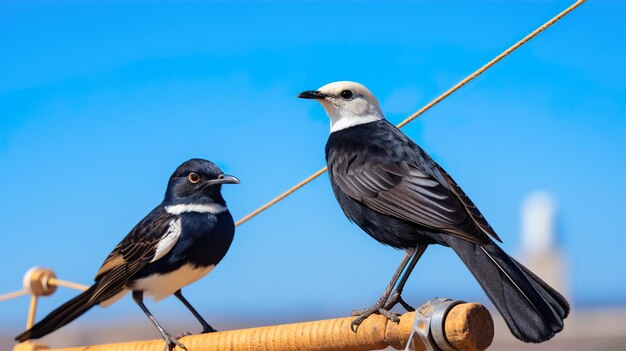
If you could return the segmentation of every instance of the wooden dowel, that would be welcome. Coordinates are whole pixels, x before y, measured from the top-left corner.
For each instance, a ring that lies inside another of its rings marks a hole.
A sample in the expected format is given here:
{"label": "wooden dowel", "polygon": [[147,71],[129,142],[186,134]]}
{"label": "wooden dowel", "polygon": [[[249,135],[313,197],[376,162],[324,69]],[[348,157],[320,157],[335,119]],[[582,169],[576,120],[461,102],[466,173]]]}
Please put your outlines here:
{"label": "wooden dowel", "polygon": [[30,329],[34,324],[37,306],[38,300],[38,296],[36,295],[31,295],[28,314],[26,326],[26,329]]}
{"label": "wooden dowel", "polygon": [[58,279],[56,277],[52,277],[48,279],[48,284],[56,286],[61,286],[81,291],[86,291],[89,287],[89,286],[81,284],[71,282]]}
{"label": "wooden dowel", "polygon": [[[350,325],[354,317],[342,318],[254,328],[188,336],[180,340],[190,351],[243,350],[286,351],[299,350],[336,350],[351,351],[384,349],[390,346],[399,349],[403,349],[412,331],[415,312],[402,314],[400,323],[396,324],[379,315],[374,315],[365,320],[359,327],[357,333],[351,332]],[[490,345],[493,338],[493,324],[490,314],[482,305],[475,303],[464,303],[452,307],[445,320],[444,329],[449,343],[460,351],[483,351]],[[160,340],[140,341],[59,349],[55,351],[79,351],[83,350],[98,351],[163,351],[164,341]],[[414,346],[416,350],[425,350],[420,337],[415,337]],[[17,346],[14,351],[23,350]]]}
{"label": "wooden dowel", "polygon": [[1,295],[0,296],[0,302],[23,296],[28,294],[28,291],[24,289],[22,290],[21,290],[5,294]]}

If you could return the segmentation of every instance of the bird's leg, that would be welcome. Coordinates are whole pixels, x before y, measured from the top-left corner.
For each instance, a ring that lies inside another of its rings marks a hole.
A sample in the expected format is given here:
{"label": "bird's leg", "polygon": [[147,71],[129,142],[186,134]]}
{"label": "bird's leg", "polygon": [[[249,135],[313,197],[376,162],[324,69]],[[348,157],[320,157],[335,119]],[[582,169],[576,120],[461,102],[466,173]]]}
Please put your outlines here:
{"label": "bird's leg", "polygon": [[401,296],[404,287],[412,271],[426,249],[428,245],[422,245],[418,244],[415,250],[412,254],[412,259],[403,275],[398,284],[394,290],[390,295],[387,301],[384,306],[384,310],[391,310],[396,304],[400,303],[406,310],[410,312],[415,311],[415,309],[403,300]]}
{"label": "bird's leg", "polygon": [[187,348],[176,338],[167,333],[158,322],[152,315],[143,302],[143,291],[133,291],[132,296],[134,300],[139,306],[150,320],[156,327],[159,331],[163,339],[166,343],[166,351],[172,351],[173,347],[176,346],[180,347],[182,349],[187,351]]}
{"label": "bird's leg", "polygon": [[187,308],[195,317],[200,323],[201,324],[203,328],[202,333],[206,333],[215,332],[217,331],[208,324],[203,318],[195,309],[186,299],[182,294],[182,292],[179,288],[174,294]]}
{"label": "bird's leg", "polygon": [[363,321],[371,315],[375,313],[379,313],[386,317],[386,318],[395,322],[399,322],[399,318],[394,314],[383,308],[385,305],[393,288],[412,255],[412,252],[406,252],[400,265],[394,274],[389,284],[377,302],[372,306],[366,309],[353,311],[352,315],[357,317],[352,321],[351,326],[352,331],[355,332]]}

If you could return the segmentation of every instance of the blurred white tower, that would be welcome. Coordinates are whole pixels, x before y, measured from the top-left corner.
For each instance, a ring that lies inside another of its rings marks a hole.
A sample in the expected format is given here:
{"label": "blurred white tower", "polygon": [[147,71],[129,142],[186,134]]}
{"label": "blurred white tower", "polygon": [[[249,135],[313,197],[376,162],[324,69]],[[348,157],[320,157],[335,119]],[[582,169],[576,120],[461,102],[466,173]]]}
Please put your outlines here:
{"label": "blurred white tower", "polygon": [[528,195],[524,200],[522,206],[522,256],[526,266],[563,295],[571,302],[571,297],[569,293],[569,289],[567,269],[563,253],[559,250],[556,234],[556,205],[553,198],[549,193],[542,191],[537,191]]}

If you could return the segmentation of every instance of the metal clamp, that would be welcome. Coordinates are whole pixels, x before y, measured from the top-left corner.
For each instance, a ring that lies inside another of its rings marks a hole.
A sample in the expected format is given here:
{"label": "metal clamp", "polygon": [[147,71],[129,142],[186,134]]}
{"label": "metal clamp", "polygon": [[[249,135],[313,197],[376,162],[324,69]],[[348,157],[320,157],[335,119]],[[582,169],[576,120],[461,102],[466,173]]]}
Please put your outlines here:
{"label": "metal clamp", "polygon": [[445,335],[445,319],[449,311],[455,306],[465,302],[441,298],[433,298],[416,310],[415,315],[415,320],[413,330],[406,346],[405,351],[413,351],[413,339],[416,334],[420,337],[427,351],[456,351],[449,343]]}

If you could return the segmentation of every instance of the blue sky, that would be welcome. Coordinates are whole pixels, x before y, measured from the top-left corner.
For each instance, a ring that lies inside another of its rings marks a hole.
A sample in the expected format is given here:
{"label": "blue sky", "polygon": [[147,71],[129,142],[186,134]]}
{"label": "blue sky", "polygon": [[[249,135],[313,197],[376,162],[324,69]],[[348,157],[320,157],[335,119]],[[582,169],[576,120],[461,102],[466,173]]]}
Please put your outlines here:
{"label": "blue sky", "polygon": [[[570,4],[566,1],[534,2],[350,2],[248,3],[0,2],[0,195],[1,293],[19,289],[23,273],[33,265],[52,267],[61,278],[88,284],[110,250],[146,214],[161,201],[169,175],[182,162],[195,156],[210,159],[243,181],[223,191],[235,218],[240,218],[324,165],[323,149],[328,133],[328,121],[320,105],[294,98],[299,93],[340,79],[363,82],[378,96],[389,120],[397,123]],[[504,241],[504,248],[513,254],[519,253],[520,205],[527,193],[543,189],[553,194],[559,205],[559,239],[568,261],[573,303],[581,307],[626,304],[626,75],[626,4],[592,0],[403,130],[447,169],[477,204]],[[184,291],[208,318],[300,320],[309,316],[332,317],[375,302],[403,254],[375,242],[346,220],[335,202],[325,175],[265,213],[238,228],[230,253],[213,273]],[[458,258],[445,248],[429,248],[406,288],[406,299],[416,305],[434,296],[483,301],[487,300]],[[16,332],[22,329],[27,309],[27,298],[0,303],[1,324]],[[144,318],[129,298],[109,308],[92,310],[84,319]],[[76,293],[62,289],[40,303],[40,316]],[[181,310],[176,300],[149,306],[158,314]]]}

